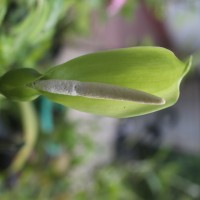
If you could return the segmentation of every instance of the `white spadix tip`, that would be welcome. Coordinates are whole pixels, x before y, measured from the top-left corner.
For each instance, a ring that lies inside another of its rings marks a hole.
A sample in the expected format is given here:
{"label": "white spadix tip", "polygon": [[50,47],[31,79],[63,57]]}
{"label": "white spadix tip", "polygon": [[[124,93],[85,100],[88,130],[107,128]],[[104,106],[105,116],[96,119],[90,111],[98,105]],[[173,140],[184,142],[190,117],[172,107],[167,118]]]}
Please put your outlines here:
{"label": "white spadix tip", "polygon": [[83,82],[72,80],[38,80],[28,85],[28,86],[37,90],[38,90],[55,94],[64,95],[75,96],[79,96],[89,98],[101,99],[110,100],[127,101],[140,103],[147,104],[157,105],[161,105],[165,104],[165,100],[164,99],[159,97],[139,90],[131,89],[119,86],[108,84],[92,82]]}

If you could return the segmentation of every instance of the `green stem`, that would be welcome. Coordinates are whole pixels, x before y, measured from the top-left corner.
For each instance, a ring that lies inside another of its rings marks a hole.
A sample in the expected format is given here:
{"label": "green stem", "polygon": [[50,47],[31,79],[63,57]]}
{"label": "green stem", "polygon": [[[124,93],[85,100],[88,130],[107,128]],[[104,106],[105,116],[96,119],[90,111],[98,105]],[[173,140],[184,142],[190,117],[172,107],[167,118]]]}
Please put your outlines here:
{"label": "green stem", "polygon": [[32,103],[26,102],[21,102],[23,103],[19,103],[19,106],[20,110],[24,136],[25,145],[22,148],[18,153],[15,158],[10,168],[10,171],[13,173],[18,172],[24,165],[31,153],[35,144],[38,132],[38,125],[37,116],[34,108]]}

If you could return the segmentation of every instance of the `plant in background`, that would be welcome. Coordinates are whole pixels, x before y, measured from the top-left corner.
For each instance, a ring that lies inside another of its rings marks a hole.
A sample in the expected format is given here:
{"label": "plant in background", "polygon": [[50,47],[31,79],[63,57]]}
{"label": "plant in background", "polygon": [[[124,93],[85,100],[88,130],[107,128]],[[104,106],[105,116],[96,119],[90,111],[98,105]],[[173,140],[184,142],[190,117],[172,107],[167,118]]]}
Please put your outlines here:
{"label": "plant in background", "polygon": [[[43,71],[46,66],[51,64],[64,43],[66,36],[74,36],[77,32],[82,34],[88,30],[90,11],[97,5],[90,1],[83,1],[79,2],[71,0],[60,0],[56,1],[52,0],[47,1],[45,0],[1,0],[0,5],[0,76],[10,70],[16,70],[20,68],[26,68],[24,71],[26,75],[30,74],[31,68],[36,68]],[[0,111],[1,115],[0,124],[0,170],[10,169],[8,174],[12,174],[18,172],[22,169],[23,165],[30,155],[32,151],[38,136],[38,132],[42,132],[39,126],[38,121],[40,111],[36,110],[35,105],[31,102],[11,101],[0,96]],[[13,96],[15,92],[26,100],[29,98],[30,92],[19,87],[17,92],[13,90]],[[24,73],[18,73],[18,79],[22,78],[24,80]],[[13,119],[17,125],[17,129],[13,123]],[[95,2],[100,5],[101,0]],[[53,114],[49,110],[49,115],[53,116]],[[42,100],[40,99],[37,104],[39,104]],[[33,74],[36,73],[32,69]],[[10,87],[9,84],[5,87]]]}

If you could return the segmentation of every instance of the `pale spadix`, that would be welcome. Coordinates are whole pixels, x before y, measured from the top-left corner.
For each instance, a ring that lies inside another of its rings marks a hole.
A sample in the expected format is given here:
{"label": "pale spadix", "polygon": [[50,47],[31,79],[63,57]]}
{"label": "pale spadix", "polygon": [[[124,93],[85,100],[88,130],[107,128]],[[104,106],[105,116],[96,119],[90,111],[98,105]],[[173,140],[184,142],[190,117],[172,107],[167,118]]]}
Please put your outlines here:
{"label": "pale spadix", "polygon": [[67,95],[72,96],[79,96],[88,98],[103,99],[113,100],[134,102],[146,104],[160,105],[165,104],[165,100],[164,99],[159,97],[139,90],[131,89],[119,86],[108,84],[93,82],[82,82],[74,80],[39,80],[34,82],[27,86],[34,88],[32,89],[34,89],[55,94]]}

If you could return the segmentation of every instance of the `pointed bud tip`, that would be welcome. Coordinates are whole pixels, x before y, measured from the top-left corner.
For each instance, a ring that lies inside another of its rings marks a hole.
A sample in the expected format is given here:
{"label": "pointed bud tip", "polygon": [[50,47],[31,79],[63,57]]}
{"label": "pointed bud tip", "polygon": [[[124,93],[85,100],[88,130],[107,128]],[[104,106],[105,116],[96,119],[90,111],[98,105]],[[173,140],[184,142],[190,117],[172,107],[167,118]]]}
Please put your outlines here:
{"label": "pointed bud tip", "polygon": [[164,105],[166,103],[165,99],[161,98],[160,99],[160,105]]}

